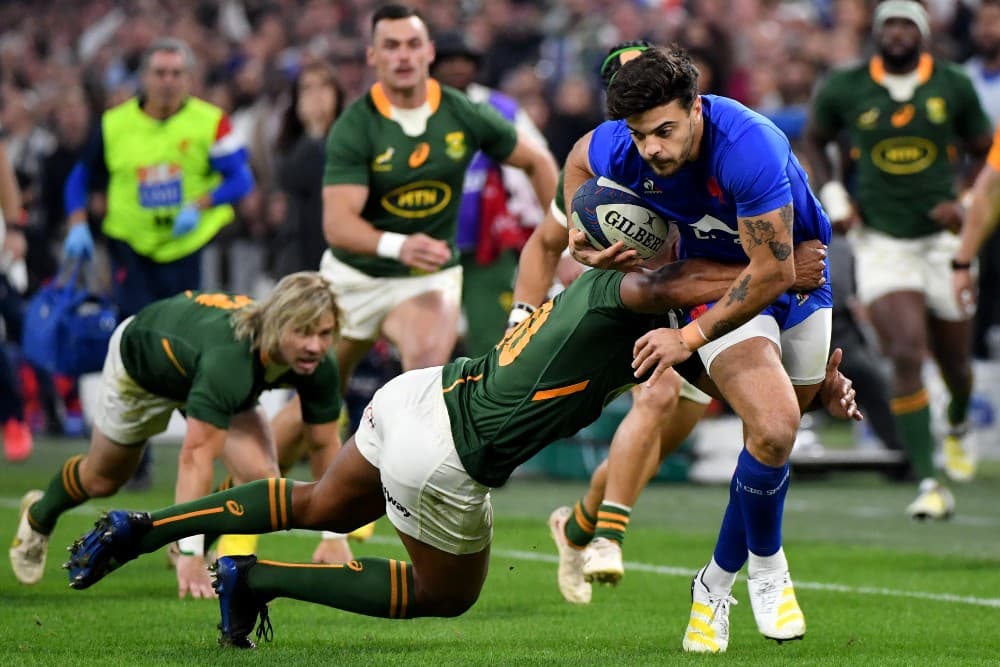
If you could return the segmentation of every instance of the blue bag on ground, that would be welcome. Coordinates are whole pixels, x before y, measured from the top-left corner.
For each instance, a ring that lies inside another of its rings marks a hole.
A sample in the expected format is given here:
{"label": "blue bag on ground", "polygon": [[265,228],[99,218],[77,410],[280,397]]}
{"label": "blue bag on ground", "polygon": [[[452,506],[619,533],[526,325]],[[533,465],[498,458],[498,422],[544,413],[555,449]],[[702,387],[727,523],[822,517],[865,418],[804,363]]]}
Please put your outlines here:
{"label": "blue bag on ground", "polygon": [[73,377],[88,373],[98,372],[102,369],[110,338],[117,324],[117,310],[107,297],[97,294],[78,284],[78,279],[81,263],[74,262],[68,278],[62,285],[55,281],[41,288],[30,301],[25,315],[22,346],[23,355],[30,363],[47,371]]}

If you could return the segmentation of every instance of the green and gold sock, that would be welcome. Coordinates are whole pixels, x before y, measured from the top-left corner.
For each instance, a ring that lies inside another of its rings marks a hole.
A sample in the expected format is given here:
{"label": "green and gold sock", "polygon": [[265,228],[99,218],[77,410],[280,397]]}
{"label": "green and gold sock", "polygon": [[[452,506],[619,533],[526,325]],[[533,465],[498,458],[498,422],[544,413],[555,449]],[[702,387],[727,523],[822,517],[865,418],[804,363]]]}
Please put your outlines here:
{"label": "green and gold sock", "polygon": [[923,388],[911,395],[893,398],[890,405],[896,420],[900,435],[909,455],[912,467],[919,479],[932,478],[936,476],[933,461],[934,443],[931,427],[931,419],[927,389]]}
{"label": "green and gold sock", "polygon": [[601,537],[623,543],[630,519],[631,507],[615,503],[604,501],[599,508],[594,538]]}
{"label": "green and gold sock", "polygon": [[575,504],[572,512],[565,526],[565,534],[567,539],[570,544],[581,548],[586,546],[590,542],[594,535],[595,525],[596,519],[586,511],[582,499]]}
{"label": "green and gold sock", "polygon": [[79,473],[79,466],[85,455],[81,454],[70,458],[63,465],[59,473],[53,476],[42,498],[32,505],[27,512],[28,521],[34,529],[44,534],[51,534],[60,515],[65,512],[85,502],[89,498],[81,483]]}
{"label": "green and gold sock", "polygon": [[257,534],[289,529],[292,524],[292,489],[294,482],[285,478],[269,478],[237,486],[229,490],[203,497],[197,500],[173,506],[151,513],[152,529],[140,539],[139,547],[141,552],[148,553],[182,537],[203,534]]}
{"label": "green and gold sock", "polygon": [[281,597],[316,603],[350,612],[376,617],[401,619],[411,617],[414,596],[412,568],[409,563],[392,559],[366,558],[338,564],[285,563],[260,559],[247,573],[247,581],[256,594],[266,601]]}

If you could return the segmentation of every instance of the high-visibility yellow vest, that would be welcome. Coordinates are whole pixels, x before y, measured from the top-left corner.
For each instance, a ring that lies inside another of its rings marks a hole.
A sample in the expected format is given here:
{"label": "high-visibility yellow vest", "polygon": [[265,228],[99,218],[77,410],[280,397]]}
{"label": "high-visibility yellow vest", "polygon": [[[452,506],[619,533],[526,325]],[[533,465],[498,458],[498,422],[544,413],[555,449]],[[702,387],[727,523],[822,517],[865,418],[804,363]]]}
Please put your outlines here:
{"label": "high-visibility yellow vest", "polygon": [[191,254],[209,242],[222,227],[233,220],[233,208],[227,204],[203,210],[196,229],[177,238],[172,235],[173,218],[182,206],[213,190],[221,181],[221,175],[210,168],[209,151],[215,141],[222,110],[204,101],[191,97],[177,113],[162,121],[149,116],[141,109],[137,98],[133,98],[105,112],[102,117],[104,152],[109,178],[107,193],[107,213],[103,223],[103,232],[108,236],[128,243],[137,253],[162,263],[170,262]]}

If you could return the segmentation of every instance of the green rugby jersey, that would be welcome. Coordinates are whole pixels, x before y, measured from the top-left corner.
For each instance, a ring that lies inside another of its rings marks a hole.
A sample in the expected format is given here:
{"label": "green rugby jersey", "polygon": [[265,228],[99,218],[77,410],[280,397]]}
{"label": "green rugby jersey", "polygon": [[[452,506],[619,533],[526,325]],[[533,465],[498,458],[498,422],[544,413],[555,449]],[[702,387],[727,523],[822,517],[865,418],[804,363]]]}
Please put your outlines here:
{"label": "green rugby jersey", "polygon": [[[466,168],[478,149],[497,161],[506,160],[517,143],[517,131],[488,103],[473,103],[462,93],[429,80],[428,101],[432,112],[422,133],[416,136],[407,135],[399,122],[392,119],[393,110],[380,85],[376,83],[365,96],[350,105],[333,126],[328,137],[324,185],[353,184],[368,186],[370,194],[360,215],[378,229],[405,234],[420,232],[448,242],[452,247],[452,258],[443,268],[458,264],[458,254],[455,242],[457,219]],[[333,254],[341,261],[371,276],[411,276],[411,268],[394,259],[353,253],[332,247]]]}
{"label": "green rugby jersey", "polygon": [[956,142],[990,131],[990,123],[966,74],[956,65],[936,60],[924,53],[917,70],[919,84],[910,100],[895,102],[884,85],[885,70],[880,58],[874,57],[867,63],[832,73],[818,91],[813,104],[814,121],[819,129],[832,134],[844,130],[848,132],[857,166],[857,180],[854,197],[866,225],[897,238],[916,238],[938,232],[940,228],[928,215],[939,202],[955,199],[954,184],[957,155]]}
{"label": "green rugby jersey", "polygon": [[502,485],[517,466],[555,440],[568,437],[597,418],[605,404],[636,382],[631,366],[635,340],[662,319],[631,312],[622,305],[619,289],[624,273],[607,270],[592,270],[583,274],[551,302],[546,302],[487,354],[475,359],[461,358],[444,366],[442,384],[456,449],[469,475],[490,488]]}
{"label": "green rugby jersey", "polygon": [[185,414],[226,430],[232,416],[255,406],[259,395],[266,389],[288,387],[296,389],[302,401],[302,412],[305,423],[321,424],[337,421],[340,413],[339,372],[332,350],[311,375],[299,375],[284,367],[266,367],[259,352],[251,349],[248,342],[235,340],[230,318],[234,310],[250,302],[247,296],[189,291],[173,297],[158,301],[142,309],[126,327],[121,337],[121,353],[124,366],[129,375],[148,392],[185,403]]}

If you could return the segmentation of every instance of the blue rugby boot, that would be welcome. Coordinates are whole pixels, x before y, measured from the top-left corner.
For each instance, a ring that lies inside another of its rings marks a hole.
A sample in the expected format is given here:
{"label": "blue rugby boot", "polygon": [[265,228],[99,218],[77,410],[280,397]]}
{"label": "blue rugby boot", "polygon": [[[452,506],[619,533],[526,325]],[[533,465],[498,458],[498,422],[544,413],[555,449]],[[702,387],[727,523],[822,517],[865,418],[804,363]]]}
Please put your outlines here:
{"label": "blue rugby boot", "polygon": [[249,585],[247,579],[247,573],[257,562],[256,555],[228,556],[220,558],[209,568],[214,577],[213,586],[218,596],[220,606],[221,618],[218,627],[220,631],[219,644],[223,646],[248,649],[256,648],[256,644],[249,636],[253,631],[259,615],[260,621],[255,634],[257,640],[271,641],[273,634],[273,628],[269,619],[267,603],[260,601]]}
{"label": "blue rugby boot", "polygon": [[140,554],[137,541],[153,526],[149,513],[116,510],[103,514],[93,529],[78,539],[69,547],[70,557],[63,567],[69,571],[69,581],[72,588],[80,590],[87,588]]}

